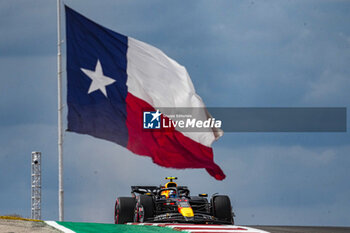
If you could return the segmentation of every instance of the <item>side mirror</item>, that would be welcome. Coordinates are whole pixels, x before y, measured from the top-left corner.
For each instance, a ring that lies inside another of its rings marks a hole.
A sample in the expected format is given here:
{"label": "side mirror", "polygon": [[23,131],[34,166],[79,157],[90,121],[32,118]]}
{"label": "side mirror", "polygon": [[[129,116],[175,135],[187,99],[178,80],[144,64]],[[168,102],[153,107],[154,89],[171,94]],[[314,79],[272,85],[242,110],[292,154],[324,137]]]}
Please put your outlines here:
{"label": "side mirror", "polygon": [[205,194],[200,194],[197,196],[202,197],[208,197],[208,194],[204,193]]}

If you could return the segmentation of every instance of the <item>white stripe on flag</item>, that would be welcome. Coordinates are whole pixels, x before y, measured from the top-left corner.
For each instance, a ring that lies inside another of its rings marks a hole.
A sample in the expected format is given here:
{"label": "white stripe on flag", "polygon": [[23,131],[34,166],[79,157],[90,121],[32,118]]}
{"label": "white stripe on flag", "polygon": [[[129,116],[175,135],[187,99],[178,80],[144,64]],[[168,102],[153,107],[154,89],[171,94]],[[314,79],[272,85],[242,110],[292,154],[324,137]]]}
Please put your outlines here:
{"label": "white stripe on flag", "polygon": [[[128,37],[127,64],[127,80],[128,92],[145,101],[155,108],[160,108],[160,111],[171,119],[175,118],[170,116],[181,112],[174,112],[171,108],[191,108],[192,116],[199,120],[208,120],[208,114],[201,98],[196,92],[186,68],[179,64],[155,47],[130,37]],[[186,136],[203,145],[210,147],[213,141],[219,138],[222,134],[214,135],[214,133],[192,132],[181,132]],[[182,114],[189,114],[188,110]]]}

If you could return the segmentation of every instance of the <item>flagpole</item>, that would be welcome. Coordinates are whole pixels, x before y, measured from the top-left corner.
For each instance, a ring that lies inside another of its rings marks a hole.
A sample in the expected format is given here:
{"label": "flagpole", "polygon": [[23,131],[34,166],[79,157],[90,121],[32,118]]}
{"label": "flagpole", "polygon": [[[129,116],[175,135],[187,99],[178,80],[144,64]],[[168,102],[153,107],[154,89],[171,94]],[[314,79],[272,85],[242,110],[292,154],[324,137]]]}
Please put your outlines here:
{"label": "flagpole", "polygon": [[63,144],[62,113],[62,108],[63,110],[62,101],[62,95],[61,91],[62,87],[62,73],[61,42],[62,44],[61,35],[61,0],[57,0],[57,64],[58,86],[58,186],[59,184],[58,191],[59,217],[59,222],[64,220],[64,200],[63,177]]}

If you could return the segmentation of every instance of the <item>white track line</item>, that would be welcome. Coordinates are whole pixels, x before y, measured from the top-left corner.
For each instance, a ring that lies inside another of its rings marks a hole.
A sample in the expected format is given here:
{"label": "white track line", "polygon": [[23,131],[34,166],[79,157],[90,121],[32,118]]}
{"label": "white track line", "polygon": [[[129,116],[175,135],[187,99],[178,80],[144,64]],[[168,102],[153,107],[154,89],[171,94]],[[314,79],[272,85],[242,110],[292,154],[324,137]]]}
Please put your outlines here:
{"label": "white track line", "polygon": [[138,225],[151,226],[155,226],[164,225],[161,223],[126,223],[126,225]]}
{"label": "white track line", "polygon": [[45,223],[65,233],[77,233],[61,225],[54,221],[45,221]]}

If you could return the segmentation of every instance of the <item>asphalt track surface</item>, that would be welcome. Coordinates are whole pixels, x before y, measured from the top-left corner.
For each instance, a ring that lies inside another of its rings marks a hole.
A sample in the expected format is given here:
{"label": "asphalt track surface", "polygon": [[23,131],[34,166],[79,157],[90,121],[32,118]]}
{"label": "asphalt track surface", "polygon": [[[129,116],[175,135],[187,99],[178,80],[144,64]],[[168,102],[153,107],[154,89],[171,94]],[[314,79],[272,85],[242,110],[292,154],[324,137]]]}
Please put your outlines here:
{"label": "asphalt track surface", "polygon": [[258,229],[264,230],[271,233],[350,233],[350,227],[327,227],[307,226],[248,226],[250,227]]}

